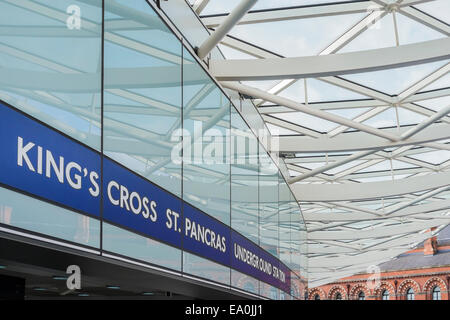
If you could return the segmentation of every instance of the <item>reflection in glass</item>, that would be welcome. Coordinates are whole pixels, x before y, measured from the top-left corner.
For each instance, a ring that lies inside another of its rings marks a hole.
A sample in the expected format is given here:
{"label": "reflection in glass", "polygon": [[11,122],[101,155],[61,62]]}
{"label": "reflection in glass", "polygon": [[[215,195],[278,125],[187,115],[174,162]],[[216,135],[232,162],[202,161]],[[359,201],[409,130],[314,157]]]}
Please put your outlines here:
{"label": "reflection in glass", "polygon": [[231,121],[231,197],[231,227],[249,239],[257,244],[259,241],[258,227],[259,223],[258,200],[258,142],[255,136],[251,132],[249,128],[239,115],[237,111],[232,106]]}
{"label": "reflection in glass", "polygon": [[[272,160],[226,96],[147,3],[141,0],[66,0],[52,1],[42,0],[26,1],[0,0],[0,15],[3,31],[0,36],[0,99],[1,99],[100,152],[102,133],[104,154],[169,191],[239,232],[288,265],[294,272],[291,276],[296,287],[295,297],[299,298],[304,291],[306,270],[306,233],[298,204]],[[273,299],[289,297],[276,288],[226,267],[185,252],[182,259],[180,250],[105,223],[103,230],[103,244],[105,250],[226,284],[231,284],[243,290]],[[93,247],[100,247],[100,221],[0,188],[0,223],[44,234]],[[253,115],[249,121],[255,129],[265,125],[249,100],[240,101],[242,110]],[[104,70],[102,70],[102,3],[105,7],[104,18]],[[102,72],[104,76],[103,111],[101,104]]]}
{"label": "reflection in glass", "polygon": [[305,290],[306,286],[305,286],[297,275],[297,274],[292,271],[291,272],[290,276],[291,278],[291,296],[295,299],[302,299],[302,294]]}
{"label": "reflection in glass", "polygon": [[171,160],[171,152],[177,142],[171,141],[172,134],[181,128],[181,43],[162,22],[153,10],[144,0],[105,2],[105,81],[104,104],[104,152],[110,157],[175,194],[181,197],[181,165]]}
{"label": "reflection in glass", "polygon": [[260,282],[260,295],[269,299],[276,300],[280,299],[279,298],[279,290],[276,288],[268,284],[261,281]]}
{"label": "reflection in glass", "polygon": [[100,240],[100,224],[99,220],[38,200],[0,187],[0,224],[11,226],[35,232],[88,246],[99,248]]}
{"label": "reflection in glass", "polygon": [[183,253],[183,272],[190,274],[209,280],[229,285],[230,283],[230,268],[224,266],[211,261],[189,253],[185,251]]}
{"label": "reflection in glass", "polygon": [[71,0],[47,1],[20,1],[0,0],[0,16],[2,27],[7,31],[0,34],[0,99],[54,127],[74,138],[98,150],[100,149],[101,98],[101,44],[102,0],[85,1]]}
{"label": "reflection in glass", "polygon": [[259,293],[259,281],[256,279],[245,274],[239,272],[232,269],[231,272],[231,286],[238,288],[245,291],[257,294]]}
{"label": "reflection in glass", "polygon": [[213,82],[188,51],[184,48],[183,61],[183,199],[199,209],[204,211],[225,224],[230,225],[230,168],[229,155],[230,101]]}
{"label": "reflection in glass", "polygon": [[291,235],[292,231],[291,224],[291,216],[295,214],[299,214],[298,210],[292,210],[295,209],[291,207],[291,195],[290,190],[280,173],[279,178],[279,244],[280,260],[288,266],[291,264]]}
{"label": "reflection in glass", "polygon": [[279,258],[279,242],[278,219],[278,190],[279,180],[278,169],[270,157],[262,146],[260,146],[259,151],[260,166],[259,189],[259,206],[260,224],[259,245],[274,256]]}
{"label": "reflection in glass", "polygon": [[180,271],[181,269],[181,250],[162,243],[136,234],[131,232],[103,222],[103,249],[107,251],[115,253],[142,261],[147,262],[175,270]]}

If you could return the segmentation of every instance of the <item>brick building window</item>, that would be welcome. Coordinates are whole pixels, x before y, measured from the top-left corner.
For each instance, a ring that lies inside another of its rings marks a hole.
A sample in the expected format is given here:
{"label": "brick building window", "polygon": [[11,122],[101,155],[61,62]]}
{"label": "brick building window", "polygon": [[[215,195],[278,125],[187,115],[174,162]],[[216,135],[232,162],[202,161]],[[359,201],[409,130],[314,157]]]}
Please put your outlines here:
{"label": "brick building window", "polygon": [[314,299],[315,300],[320,300],[320,295],[319,294],[315,294]]}
{"label": "brick building window", "polygon": [[407,300],[413,300],[415,299],[415,295],[413,289],[411,288],[410,287],[407,291],[406,296]]}
{"label": "brick building window", "polygon": [[341,293],[338,292],[335,297],[335,300],[342,300],[342,297]]}
{"label": "brick building window", "polygon": [[365,300],[365,295],[363,291],[362,291],[360,292],[359,292],[358,296],[358,300]]}
{"label": "brick building window", "polygon": [[435,286],[432,291],[432,299],[435,300],[441,300],[441,291],[439,286]]}
{"label": "brick building window", "polygon": [[382,300],[389,300],[389,291],[387,290],[383,290],[382,295]]}

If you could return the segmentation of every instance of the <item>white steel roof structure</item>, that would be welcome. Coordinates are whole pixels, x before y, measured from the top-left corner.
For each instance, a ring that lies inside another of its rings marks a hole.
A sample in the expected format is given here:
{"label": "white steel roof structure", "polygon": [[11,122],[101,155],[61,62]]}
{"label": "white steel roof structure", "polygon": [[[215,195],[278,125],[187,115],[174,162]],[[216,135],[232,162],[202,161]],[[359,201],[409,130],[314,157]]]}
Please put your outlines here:
{"label": "white steel roof structure", "polygon": [[[207,64],[210,72],[225,87],[251,98],[272,134],[272,151],[280,155],[288,168],[286,177],[301,207],[308,231],[308,270],[309,286],[313,287],[362,271],[369,266],[389,260],[430,236],[426,231],[435,226],[434,234],[450,222],[450,78],[450,0],[350,0],[337,2],[328,0],[190,0],[192,7],[206,26],[214,30],[197,51]],[[81,92],[97,91],[95,79],[63,64],[11,46],[0,44],[0,51],[19,59],[47,68],[55,73],[13,70],[7,84],[20,93],[40,101],[50,101],[61,109],[70,111],[97,123],[101,120],[98,115],[68,104],[50,92],[77,90]],[[130,20],[107,21],[106,41],[171,62],[180,57],[133,40],[110,30],[124,28],[137,29],[152,25],[152,16],[122,10],[132,15]],[[140,70],[123,68],[116,82],[107,83],[106,92],[145,104],[151,103],[128,90],[150,81],[145,68]],[[66,23],[66,12],[30,0],[2,0],[2,4],[16,7]],[[85,33],[73,33],[64,28],[19,28],[4,25],[0,30],[3,34],[30,35],[34,32],[51,36],[76,37]],[[131,137],[151,139],[150,133],[116,121],[116,130]],[[214,60],[208,53],[217,43],[227,60]],[[87,19],[83,22],[86,32],[99,33],[100,25]],[[151,100],[161,114],[168,111],[172,106]],[[28,113],[37,112],[22,99],[19,106]],[[60,81],[61,73],[66,80],[70,75],[78,85],[74,88],[66,81]],[[168,67],[165,78],[156,80],[170,82],[172,71]],[[111,10],[120,5],[114,1],[108,0]],[[198,95],[206,95],[211,88],[206,87]],[[15,97],[2,95],[5,102]],[[142,156],[140,149],[135,156]]]}
{"label": "white steel roof structure", "polygon": [[[283,158],[290,174],[287,178],[301,207],[308,231],[308,275],[310,288],[342,277],[365,271],[368,266],[386,261],[406,251],[429,236],[426,231],[435,227],[434,234],[450,222],[450,61],[450,2],[446,0],[363,0],[356,1],[304,0],[279,1],[268,0],[191,0],[190,4],[206,26],[214,30],[198,51],[208,64],[211,72],[224,87],[252,98],[272,134],[274,150]],[[212,60],[208,53],[217,43],[227,60]]]}

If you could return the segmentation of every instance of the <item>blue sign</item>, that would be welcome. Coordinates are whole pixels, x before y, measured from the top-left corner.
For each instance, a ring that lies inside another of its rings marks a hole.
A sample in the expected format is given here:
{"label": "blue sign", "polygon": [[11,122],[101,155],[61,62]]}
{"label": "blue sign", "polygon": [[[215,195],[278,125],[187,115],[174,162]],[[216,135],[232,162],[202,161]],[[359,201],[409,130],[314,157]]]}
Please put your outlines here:
{"label": "blue sign", "polygon": [[103,210],[103,218],[118,225],[123,226],[143,234],[181,248],[182,223],[181,225],[181,200],[173,195],[165,191],[141,177],[133,173],[104,156],[103,165],[103,188],[104,192],[103,201],[104,205]]}
{"label": "blue sign", "polygon": [[230,251],[228,247],[230,240],[230,228],[225,225],[188,204],[183,203],[184,229],[183,249],[187,250],[227,266],[230,264]]}
{"label": "blue sign", "polygon": [[[0,183],[52,202],[105,220],[111,223],[235,269],[290,293],[290,270],[275,257],[224,224],[112,160],[103,155],[103,166],[101,166],[101,154],[36,121],[14,109],[0,103],[0,148],[2,152],[0,159]],[[103,198],[103,215],[100,214],[100,198]],[[103,173],[103,180],[99,179]]]}
{"label": "blue sign", "polygon": [[290,293],[290,270],[276,258],[252,242],[236,232],[232,229],[231,234],[231,259],[230,266],[235,269],[268,283],[285,291]]}
{"label": "blue sign", "polygon": [[0,167],[0,182],[20,190],[94,216],[100,217],[100,155],[94,151],[79,144],[57,132],[0,103],[0,144],[1,148]]}

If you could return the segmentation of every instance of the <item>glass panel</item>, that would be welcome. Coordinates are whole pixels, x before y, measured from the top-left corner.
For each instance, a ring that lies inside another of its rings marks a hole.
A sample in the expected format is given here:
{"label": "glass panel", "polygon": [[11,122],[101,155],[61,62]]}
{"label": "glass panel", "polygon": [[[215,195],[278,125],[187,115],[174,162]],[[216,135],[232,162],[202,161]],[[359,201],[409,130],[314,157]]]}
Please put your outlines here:
{"label": "glass panel", "polygon": [[299,112],[289,112],[287,113],[279,113],[274,115],[274,117],[284,120],[288,121],[295,124],[300,125],[303,127],[314,130],[318,132],[326,132],[335,128],[336,128],[336,124],[330,121],[325,120],[306,114]]}
{"label": "glass panel", "polygon": [[[427,108],[431,109],[435,111],[439,111],[449,105],[450,105],[450,96],[447,96],[443,97],[431,99],[420,101],[418,104]],[[448,87],[450,87],[450,81],[449,82]],[[450,80],[449,76],[448,80]]]}
{"label": "glass panel", "polygon": [[232,106],[231,121],[231,146],[232,144],[231,159],[232,163],[231,168],[231,227],[253,242],[258,243],[258,173],[258,142],[246,124],[241,118],[237,111]]}
{"label": "glass panel", "polygon": [[183,74],[183,180],[183,199],[199,209],[228,225],[230,224],[230,173],[229,154],[230,102],[186,49],[184,49]]}
{"label": "glass panel", "polygon": [[293,211],[293,215],[291,217],[291,227],[293,231],[291,239],[291,263],[290,268],[300,277],[299,281],[306,281],[307,255],[306,230],[300,210],[300,209],[294,196],[291,193],[291,207]]}
{"label": "glass panel", "polygon": [[377,128],[395,127],[397,124],[397,118],[395,108],[389,108],[384,111],[362,122],[364,124]]}
{"label": "glass panel", "polygon": [[260,161],[260,173],[259,194],[260,204],[259,208],[260,222],[260,232],[259,236],[260,240],[260,246],[274,256],[279,257],[278,246],[279,248],[278,221],[278,171],[276,166],[263,147],[260,145],[259,151]]}
{"label": "glass panel", "polygon": [[[259,148],[260,170],[259,196],[260,202],[259,210],[260,222],[259,243],[260,247],[276,257],[279,257],[278,203],[278,188],[279,180],[278,169],[261,144]],[[260,295],[272,299],[278,299],[278,290],[270,285],[260,281]]]}
{"label": "glass panel", "polygon": [[102,0],[84,1],[68,0],[37,2],[23,1],[19,2],[0,0],[0,18],[4,27],[8,28],[8,32],[2,32],[0,36],[0,98],[14,106],[58,129],[76,139],[98,150],[100,146],[101,103],[100,99],[101,81],[101,42]]}
{"label": "glass panel", "polygon": [[291,264],[291,230],[291,215],[293,214],[292,209],[290,205],[290,190],[288,186],[280,174],[279,189],[279,246],[280,260],[288,266]]}
{"label": "glass panel", "polygon": [[[269,0],[258,0],[251,10],[261,10],[272,8],[281,8],[297,6],[311,6],[323,4],[328,3],[336,2],[336,0],[281,0],[277,1]],[[235,7],[240,3],[240,0],[230,0],[226,1],[220,0],[210,0],[206,6],[202,14],[211,14],[228,13]],[[338,2],[348,2],[353,0],[342,0]],[[195,0],[189,0],[189,3],[195,3]]]}
{"label": "glass panel", "polygon": [[0,223],[10,226],[16,227],[54,237],[88,246],[99,248],[100,240],[100,221],[42,201],[2,188],[0,188]]}
{"label": "glass panel", "polygon": [[[135,0],[128,1],[105,2],[105,78],[104,107],[104,146],[105,154],[175,194],[181,197],[181,159],[172,159],[171,154],[178,141],[181,134],[181,43],[164,24],[149,5],[145,1]],[[129,27],[131,18],[139,27]]]}
{"label": "glass panel", "polygon": [[209,280],[225,284],[230,284],[230,268],[224,266],[203,258],[197,256],[183,251],[183,272],[187,273]]}
{"label": "glass panel", "polygon": [[[363,18],[365,14],[357,13],[359,14],[338,15],[321,17],[314,17],[306,19],[297,19],[251,24],[241,24],[234,27],[231,31],[231,35],[256,45],[273,51],[284,56],[291,57],[317,55],[355,24]],[[308,32],[299,32],[299,30],[308,30]]]}
{"label": "glass panel", "polygon": [[279,126],[268,123],[267,122],[267,126],[271,135],[274,136],[280,136],[293,135],[297,135],[300,133],[296,131],[295,131],[280,127]]}
{"label": "glass panel", "polygon": [[407,295],[407,300],[414,300],[414,292],[411,287],[409,290],[408,288]]}
{"label": "glass panel", "polygon": [[[97,150],[101,144],[101,58],[102,2],[105,6],[103,147],[106,155],[178,196],[239,232],[285,263],[300,269],[301,236],[297,234],[302,224],[297,205],[274,163],[240,116],[228,99],[148,4],[141,0],[126,0],[104,1],[99,0],[21,1],[0,0],[0,16],[10,30],[0,35],[0,98]],[[238,288],[274,299],[290,297],[276,288],[223,266],[186,252],[181,250],[106,223],[103,229],[103,249],[118,254],[227,284],[231,283]],[[0,223],[49,235],[93,247],[100,247],[100,221],[0,188]],[[249,100],[241,101],[239,107],[249,111],[249,121],[254,129],[265,126]],[[324,37],[306,49],[315,53],[328,41]],[[323,100],[315,88],[312,80],[311,97]],[[295,43],[291,48],[297,55],[303,44]],[[340,31],[334,30],[325,37],[334,38]],[[352,19],[345,19],[350,26],[358,15],[352,15]],[[337,94],[341,99],[348,98],[347,94]],[[33,207],[33,215],[28,214],[29,207]],[[319,18],[313,22],[330,20]],[[297,257],[290,252],[296,250]]]}
{"label": "glass panel", "polygon": [[358,36],[354,38],[351,42],[345,45],[342,49],[338,51],[339,53],[350,52],[374,49],[389,47],[395,46],[396,42],[395,41],[394,25],[393,21],[392,14],[388,14],[380,19],[369,24],[367,29]]}
{"label": "glass panel", "polygon": [[409,157],[430,163],[434,165],[438,165],[450,160],[450,151],[446,150],[440,150],[436,151],[432,151],[424,153],[419,153],[415,155]]}
{"label": "glass panel", "polygon": [[115,253],[168,268],[179,271],[181,270],[181,250],[175,248],[117,227],[103,222],[103,249]]}
{"label": "glass panel", "polygon": [[330,101],[336,101],[358,99],[365,99],[368,97],[353,91],[343,88],[337,86],[317,79],[307,79],[307,94],[309,103],[315,102]]}
{"label": "glass panel", "polygon": [[291,300],[290,296],[284,292],[280,290],[279,291],[279,300]]}
{"label": "glass panel", "polygon": [[437,287],[434,287],[432,294],[432,299],[435,300],[441,300],[441,292],[440,287],[436,286]]}
{"label": "glass panel", "polygon": [[295,299],[300,299],[302,291],[303,290],[300,282],[298,277],[295,273],[291,272],[291,296]]}
{"label": "glass panel", "polygon": [[259,281],[254,278],[234,270],[231,270],[231,284],[232,286],[240,289],[245,291],[257,294],[259,293]]}
{"label": "glass panel", "polygon": [[[439,89],[446,88],[450,87],[450,74],[446,74],[430,84],[419,91],[419,93],[427,91]],[[442,109],[445,106],[441,106]]]}
{"label": "glass panel", "polygon": [[169,1],[160,1],[161,8],[171,21],[175,24],[177,28],[183,35],[192,47],[200,46],[209,36],[209,32],[203,27],[202,23],[193,10],[191,10],[185,0],[173,0]]}
{"label": "glass panel", "polygon": [[401,14],[396,14],[397,21],[399,34],[399,41],[400,45],[422,42],[446,37],[445,35],[421,23],[417,22],[412,19]]}
{"label": "glass panel", "polygon": [[276,300],[280,299],[279,298],[279,290],[276,288],[272,286],[261,281],[260,282],[260,295],[269,299]]}
{"label": "glass panel", "polygon": [[416,5],[415,7],[436,18],[448,24],[450,24],[450,18],[448,14],[449,11],[450,13],[450,2],[447,0],[435,0],[437,1],[433,1],[421,4]]}
{"label": "glass panel", "polygon": [[[297,215],[293,215],[291,218],[291,226],[292,230],[291,237],[291,262],[289,265],[290,269],[292,270],[291,279],[296,285],[298,290],[300,290],[300,280],[299,278],[301,266],[301,259],[303,252],[300,252],[300,240],[299,227],[300,223]],[[299,295],[303,292],[299,291]]]}
{"label": "glass panel", "polygon": [[396,68],[385,70],[361,73],[346,75],[341,77],[382,92],[392,95],[399,94],[427,76],[433,73],[449,62],[446,60],[406,67]]}

